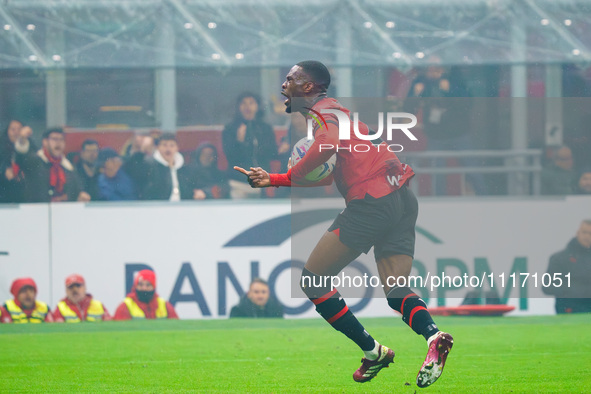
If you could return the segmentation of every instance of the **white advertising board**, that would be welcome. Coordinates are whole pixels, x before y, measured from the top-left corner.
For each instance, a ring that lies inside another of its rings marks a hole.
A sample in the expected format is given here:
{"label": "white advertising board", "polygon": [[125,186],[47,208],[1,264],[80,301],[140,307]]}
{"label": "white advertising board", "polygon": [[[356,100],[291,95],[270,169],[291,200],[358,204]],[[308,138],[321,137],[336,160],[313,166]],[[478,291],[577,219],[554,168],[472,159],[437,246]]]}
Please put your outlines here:
{"label": "white advertising board", "polygon": [[[104,303],[112,314],[124,297],[134,272],[147,265],[157,272],[157,293],[173,302],[181,318],[224,318],[246,289],[252,277],[259,276],[268,280],[277,296],[287,307],[289,317],[305,317],[316,316],[311,303],[301,298],[291,298],[291,260],[304,261],[315,241],[324,232],[343,205],[341,200],[326,200],[304,204],[304,210],[313,211],[310,218],[294,224],[290,213],[302,210],[286,201],[267,200],[254,202],[236,201],[171,204],[130,203],[126,204],[91,203],[31,204],[3,207],[0,214],[0,300],[10,299],[10,284],[15,277],[32,276],[39,286],[39,298],[54,306],[65,295],[64,278],[76,272],[85,277],[88,291]],[[421,201],[417,232],[415,274],[423,269],[433,275],[480,275],[488,269],[509,274],[514,271],[544,272],[550,255],[564,248],[575,233],[582,219],[590,217],[591,199],[586,196],[554,199],[514,200],[502,199],[470,200],[448,199]],[[541,287],[530,280],[524,288],[501,289],[500,295],[509,298],[509,303],[516,306],[515,315],[554,314],[553,299],[541,297]],[[381,288],[371,288],[368,294],[376,297],[369,300],[350,299],[349,304],[361,316],[391,316],[392,312],[381,295]],[[432,306],[458,304],[470,288],[445,289],[435,286],[431,291],[421,294]],[[371,273],[375,270],[371,253],[357,259]],[[296,226],[299,231],[292,236],[291,232]],[[511,285],[505,277],[505,288]]]}

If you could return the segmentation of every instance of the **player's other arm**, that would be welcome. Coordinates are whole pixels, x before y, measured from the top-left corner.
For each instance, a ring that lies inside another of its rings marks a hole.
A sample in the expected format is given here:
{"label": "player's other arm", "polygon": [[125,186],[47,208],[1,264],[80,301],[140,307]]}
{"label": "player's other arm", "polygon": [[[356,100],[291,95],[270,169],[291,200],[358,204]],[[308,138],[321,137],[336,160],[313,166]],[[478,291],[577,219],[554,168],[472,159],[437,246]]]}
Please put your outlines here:
{"label": "player's other arm", "polygon": [[261,168],[259,167],[255,168],[251,167],[250,172],[240,167],[235,166],[234,169],[246,175],[249,183],[254,188],[260,188],[272,186],[301,186],[305,187],[320,186],[326,186],[332,184],[333,179],[333,175],[331,174],[325,178],[317,182],[312,183],[303,179],[303,181],[299,183],[292,182],[292,169],[290,168],[287,173],[281,174],[270,174]]}

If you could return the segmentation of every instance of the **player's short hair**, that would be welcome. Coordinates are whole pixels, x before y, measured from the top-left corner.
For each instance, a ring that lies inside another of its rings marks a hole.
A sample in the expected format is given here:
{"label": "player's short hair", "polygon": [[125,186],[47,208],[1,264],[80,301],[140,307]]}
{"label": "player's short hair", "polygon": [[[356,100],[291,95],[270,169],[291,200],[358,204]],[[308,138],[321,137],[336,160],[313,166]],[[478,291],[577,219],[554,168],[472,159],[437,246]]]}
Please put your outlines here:
{"label": "player's short hair", "polygon": [[326,92],[326,91],[330,85],[331,80],[330,73],[327,67],[322,63],[318,61],[312,60],[304,61],[295,64],[300,67],[306,74],[311,77],[312,81],[320,88],[322,92]]}
{"label": "player's short hair", "polygon": [[177,142],[176,137],[177,136],[173,133],[167,132],[168,133],[163,133],[158,139],[156,143],[156,145],[158,145],[163,141],[173,141]]}
{"label": "player's short hair", "polygon": [[81,150],[85,150],[86,147],[92,145],[99,145],[97,141],[93,139],[88,139],[84,140],[81,146]]}

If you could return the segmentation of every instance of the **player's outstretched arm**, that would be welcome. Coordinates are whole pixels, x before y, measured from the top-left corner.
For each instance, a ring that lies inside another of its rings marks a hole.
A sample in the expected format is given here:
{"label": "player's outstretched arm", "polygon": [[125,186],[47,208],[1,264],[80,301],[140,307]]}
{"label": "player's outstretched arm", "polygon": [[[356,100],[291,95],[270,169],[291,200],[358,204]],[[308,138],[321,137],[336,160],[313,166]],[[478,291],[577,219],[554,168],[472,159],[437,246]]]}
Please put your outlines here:
{"label": "player's outstretched arm", "polygon": [[269,173],[268,173],[260,167],[255,168],[251,167],[249,171],[237,166],[234,166],[233,169],[246,175],[249,183],[253,188],[260,188],[272,186],[271,185]]}

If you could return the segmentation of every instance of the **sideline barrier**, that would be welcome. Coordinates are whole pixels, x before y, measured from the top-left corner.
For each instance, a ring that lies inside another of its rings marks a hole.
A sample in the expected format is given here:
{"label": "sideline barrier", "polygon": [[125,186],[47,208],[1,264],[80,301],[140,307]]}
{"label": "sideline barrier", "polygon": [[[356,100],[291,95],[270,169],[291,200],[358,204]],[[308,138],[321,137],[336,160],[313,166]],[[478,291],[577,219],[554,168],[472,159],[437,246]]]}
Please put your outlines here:
{"label": "sideline barrier", "polygon": [[[299,204],[288,200],[189,202],[187,203],[72,203],[7,205],[0,208],[0,301],[11,298],[9,291],[12,279],[29,275],[37,281],[40,299],[49,303],[52,309],[65,294],[64,278],[76,272],[86,277],[88,291],[104,303],[112,313],[124,297],[134,272],[148,266],[157,272],[159,294],[175,303],[181,318],[224,318],[247,287],[252,277],[259,276],[269,280],[272,289],[287,307],[289,317],[316,317],[311,303],[303,298],[292,298],[290,290],[290,269],[292,260],[303,262],[319,237],[330,226],[331,220],[306,228],[297,234],[297,245],[309,245],[309,250],[291,250],[290,214]],[[442,269],[451,276],[474,275],[486,268],[505,270],[509,275],[514,267],[531,271],[545,272],[550,255],[564,248],[575,233],[582,219],[588,218],[591,199],[583,195],[564,198],[526,199],[422,199],[420,207],[417,234],[415,274],[435,274]],[[541,290],[530,281],[526,288],[505,289],[501,292],[516,309],[510,315],[554,314],[552,298],[542,298]],[[391,312],[382,296],[382,288],[370,288],[365,294],[377,299],[350,299],[348,304],[362,316],[390,316]],[[457,306],[468,290],[435,287],[417,291],[432,306]],[[313,210],[342,210],[343,200],[320,199]],[[361,256],[357,261],[371,274],[375,271],[372,252],[367,256]],[[280,231],[288,237],[278,244],[266,240],[275,239]],[[257,246],[251,246],[249,239],[257,239]],[[353,269],[348,275],[360,274]]]}

